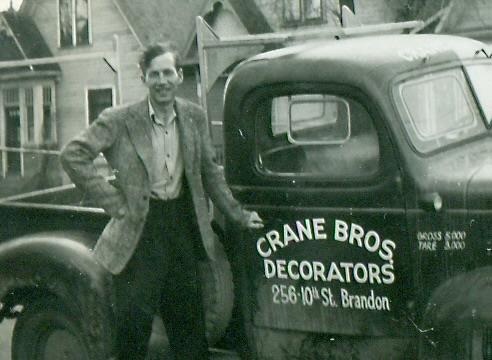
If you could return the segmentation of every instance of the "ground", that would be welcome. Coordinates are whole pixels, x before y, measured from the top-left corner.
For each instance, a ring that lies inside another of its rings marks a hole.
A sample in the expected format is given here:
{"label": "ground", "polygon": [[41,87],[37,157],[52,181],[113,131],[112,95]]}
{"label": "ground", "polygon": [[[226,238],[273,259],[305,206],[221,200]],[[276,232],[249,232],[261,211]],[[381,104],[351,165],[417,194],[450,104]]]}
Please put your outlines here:
{"label": "ground", "polygon": [[[360,352],[370,356],[364,359],[372,359],[376,360],[383,359],[401,360],[414,358],[414,355],[407,354],[405,355],[401,348],[398,348],[393,345],[385,344],[383,341],[361,350]],[[11,360],[10,353],[10,343],[12,331],[15,322],[11,320],[6,320],[0,324],[0,360]],[[212,357],[213,360],[239,360],[239,357],[227,352],[218,351],[214,351]],[[339,354],[339,356],[335,356],[334,359],[353,359],[358,357],[347,356],[347,354]],[[374,347],[378,348],[376,351]]]}
{"label": "ground", "polygon": [[[15,322],[11,320],[4,320],[0,325],[0,360],[11,360],[10,353],[10,343],[13,327]],[[239,360],[239,358],[225,352],[213,352],[213,360]]]}

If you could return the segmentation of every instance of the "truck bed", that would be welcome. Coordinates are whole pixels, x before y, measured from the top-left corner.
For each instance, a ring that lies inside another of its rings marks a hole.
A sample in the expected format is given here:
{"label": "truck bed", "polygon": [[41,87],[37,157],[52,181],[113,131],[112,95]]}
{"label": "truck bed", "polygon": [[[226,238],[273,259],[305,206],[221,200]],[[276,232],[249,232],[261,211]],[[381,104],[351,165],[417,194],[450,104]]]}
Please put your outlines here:
{"label": "truck bed", "polygon": [[109,219],[102,209],[85,200],[83,194],[71,184],[53,188],[7,197],[0,200],[0,217],[2,226],[0,228],[0,242],[27,234],[51,231],[81,231],[94,235],[94,242]]}

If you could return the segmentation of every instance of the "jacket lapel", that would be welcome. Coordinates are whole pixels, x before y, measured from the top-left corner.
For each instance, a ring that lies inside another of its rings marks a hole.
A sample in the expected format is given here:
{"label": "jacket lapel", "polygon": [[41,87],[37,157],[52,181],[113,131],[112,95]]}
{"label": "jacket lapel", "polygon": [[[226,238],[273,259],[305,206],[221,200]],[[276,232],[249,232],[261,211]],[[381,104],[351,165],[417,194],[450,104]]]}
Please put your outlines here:
{"label": "jacket lapel", "polygon": [[148,107],[148,98],[136,104],[130,108],[129,115],[126,119],[126,125],[128,129],[130,139],[133,144],[138,155],[141,159],[147,171],[147,175],[150,177],[152,166],[152,153],[151,126]]}
{"label": "jacket lapel", "polygon": [[178,120],[178,126],[180,138],[180,145],[183,156],[184,165],[185,171],[188,174],[192,173],[195,169],[194,159],[195,157],[195,140],[193,120],[191,113],[187,105],[180,99],[176,97],[176,112]]}

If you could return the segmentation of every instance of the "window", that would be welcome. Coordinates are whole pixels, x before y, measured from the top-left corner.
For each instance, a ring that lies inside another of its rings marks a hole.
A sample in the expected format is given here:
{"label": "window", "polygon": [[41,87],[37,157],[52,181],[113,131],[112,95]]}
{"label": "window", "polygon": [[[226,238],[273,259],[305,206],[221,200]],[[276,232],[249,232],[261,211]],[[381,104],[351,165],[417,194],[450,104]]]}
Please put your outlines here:
{"label": "window", "polygon": [[[350,134],[350,120],[348,114],[348,109],[342,101],[337,98],[324,95],[295,95],[274,98],[272,102],[272,132],[275,136],[282,133],[286,133],[290,142],[295,143],[340,143],[345,141]],[[345,115],[341,114],[345,111]]]}
{"label": "window", "polygon": [[[19,89],[14,88],[10,89],[6,89],[3,91],[4,115],[4,124],[5,134],[2,143],[4,143],[6,147],[10,149],[14,148],[15,149],[20,147],[22,142],[21,115]],[[2,165],[3,169],[3,173],[18,174],[22,174],[22,155],[15,151],[9,151],[9,153],[4,153],[2,157],[3,163]]]}
{"label": "window", "polygon": [[52,91],[51,87],[43,87],[42,91],[43,101],[42,127],[42,139],[44,139],[44,142],[56,142],[56,126],[54,114],[54,105],[52,97]]}
{"label": "window", "polygon": [[284,0],[284,20],[288,23],[297,22],[301,21],[301,7],[300,0]]}
{"label": "window", "polygon": [[468,84],[461,68],[457,68],[424,75],[399,84],[398,91],[403,110],[404,125],[413,144],[421,152],[429,152],[439,148],[477,135],[485,131],[485,127]]}
{"label": "window", "polygon": [[30,87],[25,87],[5,88],[1,90],[3,103],[2,116],[0,116],[0,129],[4,129],[4,133],[0,133],[0,144],[4,144],[8,149],[3,151],[2,155],[1,170],[3,176],[11,173],[24,175],[25,171],[27,158],[24,151],[27,148],[35,148],[56,142],[56,127],[52,97],[53,97],[53,86],[34,85]]}
{"label": "window", "polygon": [[304,16],[305,20],[312,20],[321,19],[322,17],[322,13],[321,0],[305,0],[303,1],[304,9]]}
{"label": "window", "polygon": [[90,43],[89,0],[59,0],[58,4],[59,6],[59,25],[60,47],[66,47],[82,45]]}
{"label": "window", "polygon": [[88,89],[87,93],[88,105],[88,116],[89,124],[93,122],[99,115],[103,110],[109,107],[113,106],[113,88],[102,88],[100,89]]}
{"label": "window", "polygon": [[35,140],[35,135],[34,112],[33,89],[31,88],[26,88],[25,90],[25,94],[27,125],[27,142],[32,144]]}
{"label": "window", "polygon": [[283,176],[318,177],[336,180],[345,180],[365,178],[375,175],[379,168],[380,157],[378,137],[371,118],[363,106],[354,101],[336,96],[320,94],[299,94],[271,98],[260,106],[256,123],[257,132],[259,141],[257,145],[258,167],[266,174]]}
{"label": "window", "polygon": [[286,25],[298,25],[304,23],[318,23],[323,21],[323,0],[284,0],[283,4],[284,6],[284,21]]}

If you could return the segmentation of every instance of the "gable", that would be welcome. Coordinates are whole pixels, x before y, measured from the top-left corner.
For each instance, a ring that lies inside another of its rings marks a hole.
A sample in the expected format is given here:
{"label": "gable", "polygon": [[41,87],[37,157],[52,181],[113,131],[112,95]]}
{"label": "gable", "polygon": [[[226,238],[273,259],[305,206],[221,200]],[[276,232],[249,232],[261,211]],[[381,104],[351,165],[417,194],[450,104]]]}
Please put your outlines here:
{"label": "gable", "polygon": [[153,42],[169,40],[177,44],[180,52],[185,55],[190,53],[190,48],[194,47],[194,40],[196,36],[196,16],[213,12],[214,6],[218,3],[224,4],[226,8],[230,9],[239,20],[240,27],[253,34],[272,31],[266,20],[256,4],[254,0],[205,0],[185,1],[163,0],[114,0],[131,26],[141,44],[145,46]]}
{"label": "gable", "polygon": [[184,47],[187,42],[189,34],[195,23],[195,15],[202,11],[204,1],[186,1],[164,0],[115,0],[126,18],[134,30],[137,37],[144,46],[157,41],[170,40],[174,42],[178,45],[180,51],[184,52]]}
{"label": "gable", "polygon": [[[0,61],[19,60],[23,60],[27,58],[43,58],[52,57],[52,54],[32,19],[27,16],[22,15],[14,11],[8,11],[0,13]],[[3,68],[0,72],[5,73],[24,70],[34,75],[33,71],[50,71],[59,72],[61,68],[56,64],[35,65],[31,68],[27,66],[11,68]]]}
{"label": "gable", "polygon": [[267,33],[274,31],[273,30],[267,21],[264,15],[254,1],[234,0],[229,0],[229,1],[242,22],[250,34],[254,34]]}

